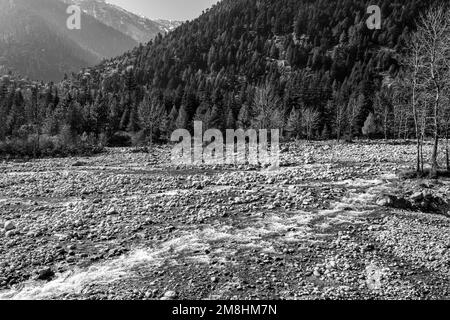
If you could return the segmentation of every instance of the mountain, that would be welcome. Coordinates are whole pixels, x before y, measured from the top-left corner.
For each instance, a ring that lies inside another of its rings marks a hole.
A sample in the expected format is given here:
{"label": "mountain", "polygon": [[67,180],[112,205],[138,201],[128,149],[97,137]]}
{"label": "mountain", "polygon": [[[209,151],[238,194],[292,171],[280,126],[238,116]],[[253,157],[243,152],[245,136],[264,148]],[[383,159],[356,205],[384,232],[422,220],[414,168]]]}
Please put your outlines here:
{"label": "mountain", "polygon": [[[59,81],[68,73],[77,72],[82,68],[99,64],[102,59],[119,56],[135,47],[140,43],[145,43],[154,38],[160,33],[165,34],[181,24],[179,22],[162,20],[152,21],[100,0],[0,0],[0,69],[8,69],[33,79],[48,81]],[[65,12],[69,4],[77,4],[82,8],[81,25],[81,30],[70,30],[65,26],[69,15]]]}
{"label": "mountain", "polygon": [[11,7],[5,7],[7,0],[0,0],[0,66],[6,70],[12,70],[33,79],[38,79],[46,81],[55,80],[61,80],[65,72],[75,71],[79,68],[97,63],[99,60],[97,56],[81,47],[78,43],[69,39],[61,33],[55,32],[54,27],[44,19],[19,6]]}
{"label": "mountain", "polygon": [[[121,131],[148,133],[155,139],[166,140],[175,128],[192,129],[193,121],[202,120],[205,128],[282,128],[285,135],[311,139],[362,136],[362,129],[369,118],[383,124],[385,137],[404,137],[413,135],[413,120],[403,108],[409,104],[389,86],[382,85],[393,79],[401,80],[402,59],[418,18],[435,0],[378,0],[383,15],[381,30],[370,30],[366,25],[368,0],[223,0],[209,9],[196,19],[185,23],[166,35],[160,35],[145,45],[141,44],[121,55],[106,60],[89,70],[73,74],[37,97],[45,113],[46,131],[56,135],[64,127],[69,128],[74,136],[85,133],[110,137]],[[12,81],[8,80],[2,91],[7,98],[3,113],[5,119],[12,119],[3,135],[13,135],[24,122],[13,111],[16,105],[23,108]]]}
{"label": "mountain", "polygon": [[81,68],[99,63],[102,59],[119,55],[136,46],[137,42],[130,37],[100,22],[91,16],[82,13],[81,19],[82,23],[81,30],[69,30],[65,24],[69,16],[66,12],[67,5],[57,0],[0,0],[0,64],[5,66],[34,79],[49,81],[61,80],[64,74],[77,71]]}
{"label": "mountain", "polygon": [[172,31],[181,25],[182,23],[181,21],[171,20],[158,19],[153,21],[159,24],[161,29],[162,30],[166,33]]}
{"label": "mountain", "polygon": [[172,30],[182,23],[175,21],[158,20],[154,21],[127,11],[115,5],[110,4],[103,0],[61,0],[68,4],[76,4],[82,9],[84,13],[89,15],[109,26],[129,36],[139,43],[146,43],[157,36],[160,33],[164,34]]}
{"label": "mountain", "polygon": [[[131,52],[105,62],[97,68],[101,78],[109,79],[112,70],[124,71],[128,66],[133,66],[133,75],[138,86],[146,86],[163,93],[168,110],[174,102],[178,108],[185,107],[190,121],[199,113],[206,114],[215,106],[220,109],[222,125],[230,112],[236,120],[243,105],[252,106],[255,88],[268,85],[282,103],[283,118],[287,118],[294,107],[315,109],[320,113],[321,121],[318,131],[327,130],[336,105],[347,104],[349,100],[358,100],[361,106],[358,117],[357,131],[373,107],[375,96],[386,74],[394,75],[399,68],[398,56],[415,26],[415,19],[434,1],[410,0],[383,0],[378,2],[382,13],[382,30],[369,30],[366,25],[368,0],[223,0],[196,19],[184,24],[169,34]],[[206,104],[210,110],[198,110]]]}

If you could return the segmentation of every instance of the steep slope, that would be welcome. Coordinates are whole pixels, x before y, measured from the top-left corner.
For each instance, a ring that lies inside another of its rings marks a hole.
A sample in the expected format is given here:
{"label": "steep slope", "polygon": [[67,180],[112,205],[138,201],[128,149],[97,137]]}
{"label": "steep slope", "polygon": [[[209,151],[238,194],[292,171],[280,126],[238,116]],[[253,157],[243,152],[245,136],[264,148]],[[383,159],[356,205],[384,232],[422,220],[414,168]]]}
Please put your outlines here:
{"label": "steep slope", "polygon": [[183,23],[180,21],[172,20],[156,19],[158,20],[154,20],[154,22],[158,23],[163,31],[167,33],[168,32],[172,31],[181,25]]}
{"label": "steep slope", "polygon": [[179,22],[174,21],[174,22],[162,20],[153,21],[144,17],[129,12],[115,5],[107,3],[105,0],[62,0],[68,4],[76,4],[87,14],[107,25],[127,35],[140,43],[146,43],[157,36],[160,33],[167,33],[180,24]]}
{"label": "steep slope", "polygon": [[114,92],[127,90],[125,83],[131,76],[125,72],[119,82],[122,86],[110,85],[112,70],[121,71],[132,65],[134,79],[138,86],[148,86],[163,93],[167,111],[173,104],[187,112],[186,125],[195,117],[200,118],[204,115],[214,114],[220,128],[239,119],[240,114],[251,114],[240,108],[253,106],[255,88],[267,85],[277,98],[282,101],[281,111],[284,124],[294,109],[310,109],[319,112],[320,122],[314,135],[329,131],[336,121],[333,117],[338,106],[347,106],[349,101],[356,101],[358,107],[354,129],[359,135],[361,126],[373,108],[375,97],[386,74],[394,75],[399,67],[398,56],[405,44],[419,14],[435,1],[407,0],[383,0],[379,2],[382,12],[382,30],[368,30],[366,23],[369,0],[223,0],[198,18],[181,26],[166,36],[135,50],[131,53],[106,62],[97,69],[109,84],[105,88]]}
{"label": "steep slope", "polygon": [[55,32],[53,25],[24,9],[18,6],[14,7],[5,7],[6,1],[0,1],[0,64],[4,70],[12,70],[30,78],[47,81],[54,81],[61,80],[64,73],[74,71],[80,68],[97,63],[99,60],[97,56],[81,47],[80,45],[61,34]]}
{"label": "steep slope", "polygon": [[67,5],[57,0],[0,0],[0,64],[13,69],[26,76],[41,80],[60,80],[65,73],[78,70],[82,67],[93,65],[100,62],[102,58],[107,58],[119,55],[137,45],[133,39],[85,14],[81,18],[82,23],[81,30],[68,30],[66,24],[68,14],[66,13]]}
{"label": "steep slope", "polygon": [[[315,139],[337,137],[351,139],[362,134],[362,128],[372,112],[383,124],[386,137],[413,136],[411,117],[404,117],[409,102],[388,86],[382,86],[385,81],[397,76],[401,67],[401,58],[412,31],[416,28],[416,20],[435,0],[379,0],[382,13],[382,30],[369,30],[366,25],[368,0],[223,0],[196,19],[181,26],[165,36],[158,36],[146,45],[142,44],[120,56],[106,60],[89,71],[71,75],[64,81],[42,102],[43,110],[55,110],[50,101],[58,100],[58,107],[68,114],[65,121],[52,111],[45,114],[53,135],[65,124],[69,124],[75,134],[91,133],[112,136],[119,131],[137,132],[153,134],[152,138],[166,141],[175,128],[192,128],[193,121],[202,120],[205,128],[227,129],[232,128],[269,127],[282,129],[285,136]],[[23,123],[19,116],[20,112],[13,113],[15,97],[14,85],[4,84],[4,93],[9,99],[5,104],[5,113],[13,120],[15,113],[19,120],[11,122],[4,134],[10,135],[17,131]],[[73,85],[78,87],[77,94],[72,94]],[[153,133],[146,133],[146,126],[150,126]]]}

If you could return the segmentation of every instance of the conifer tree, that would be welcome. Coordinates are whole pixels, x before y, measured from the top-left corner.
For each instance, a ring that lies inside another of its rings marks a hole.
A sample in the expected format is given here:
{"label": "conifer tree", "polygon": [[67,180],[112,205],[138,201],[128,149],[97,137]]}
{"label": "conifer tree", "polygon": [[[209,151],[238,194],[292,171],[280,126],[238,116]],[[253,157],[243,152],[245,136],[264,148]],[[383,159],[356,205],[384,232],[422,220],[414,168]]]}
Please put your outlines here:
{"label": "conifer tree", "polygon": [[175,125],[176,129],[187,129],[188,125],[188,115],[186,109],[187,108],[183,105],[182,105],[178,113],[178,116],[176,120]]}

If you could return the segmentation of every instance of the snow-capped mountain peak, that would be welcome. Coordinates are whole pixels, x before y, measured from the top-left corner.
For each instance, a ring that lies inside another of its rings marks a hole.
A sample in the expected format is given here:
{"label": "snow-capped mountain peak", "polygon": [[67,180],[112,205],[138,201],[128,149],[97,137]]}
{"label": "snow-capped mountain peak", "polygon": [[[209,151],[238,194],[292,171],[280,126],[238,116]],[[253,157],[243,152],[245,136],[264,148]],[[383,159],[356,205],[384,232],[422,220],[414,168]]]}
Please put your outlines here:
{"label": "snow-capped mountain peak", "polygon": [[156,37],[160,33],[164,34],[171,31],[182,23],[177,21],[157,20],[151,20],[143,16],[128,11],[116,5],[109,3],[104,0],[60,0],[68,4],[76,4],[87,14],[95,18],[105,24],[129,36],[139,43],[145,43]]}

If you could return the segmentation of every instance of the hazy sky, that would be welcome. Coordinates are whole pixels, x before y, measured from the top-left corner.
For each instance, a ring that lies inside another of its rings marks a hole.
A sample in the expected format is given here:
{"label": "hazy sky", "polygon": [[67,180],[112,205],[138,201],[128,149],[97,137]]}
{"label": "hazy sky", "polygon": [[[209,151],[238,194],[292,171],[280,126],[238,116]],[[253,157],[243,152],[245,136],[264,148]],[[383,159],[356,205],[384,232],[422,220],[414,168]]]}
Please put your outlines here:
{"label": "hazy sky", "polygon": [[218,0],[106,0],[106,2],[113,3],[130,11],[147,17],[151,19],[157,19],[182,20],[180,21],[190,20],[199,16],[203,10],[210,7],[214,4],[218,2]]}

